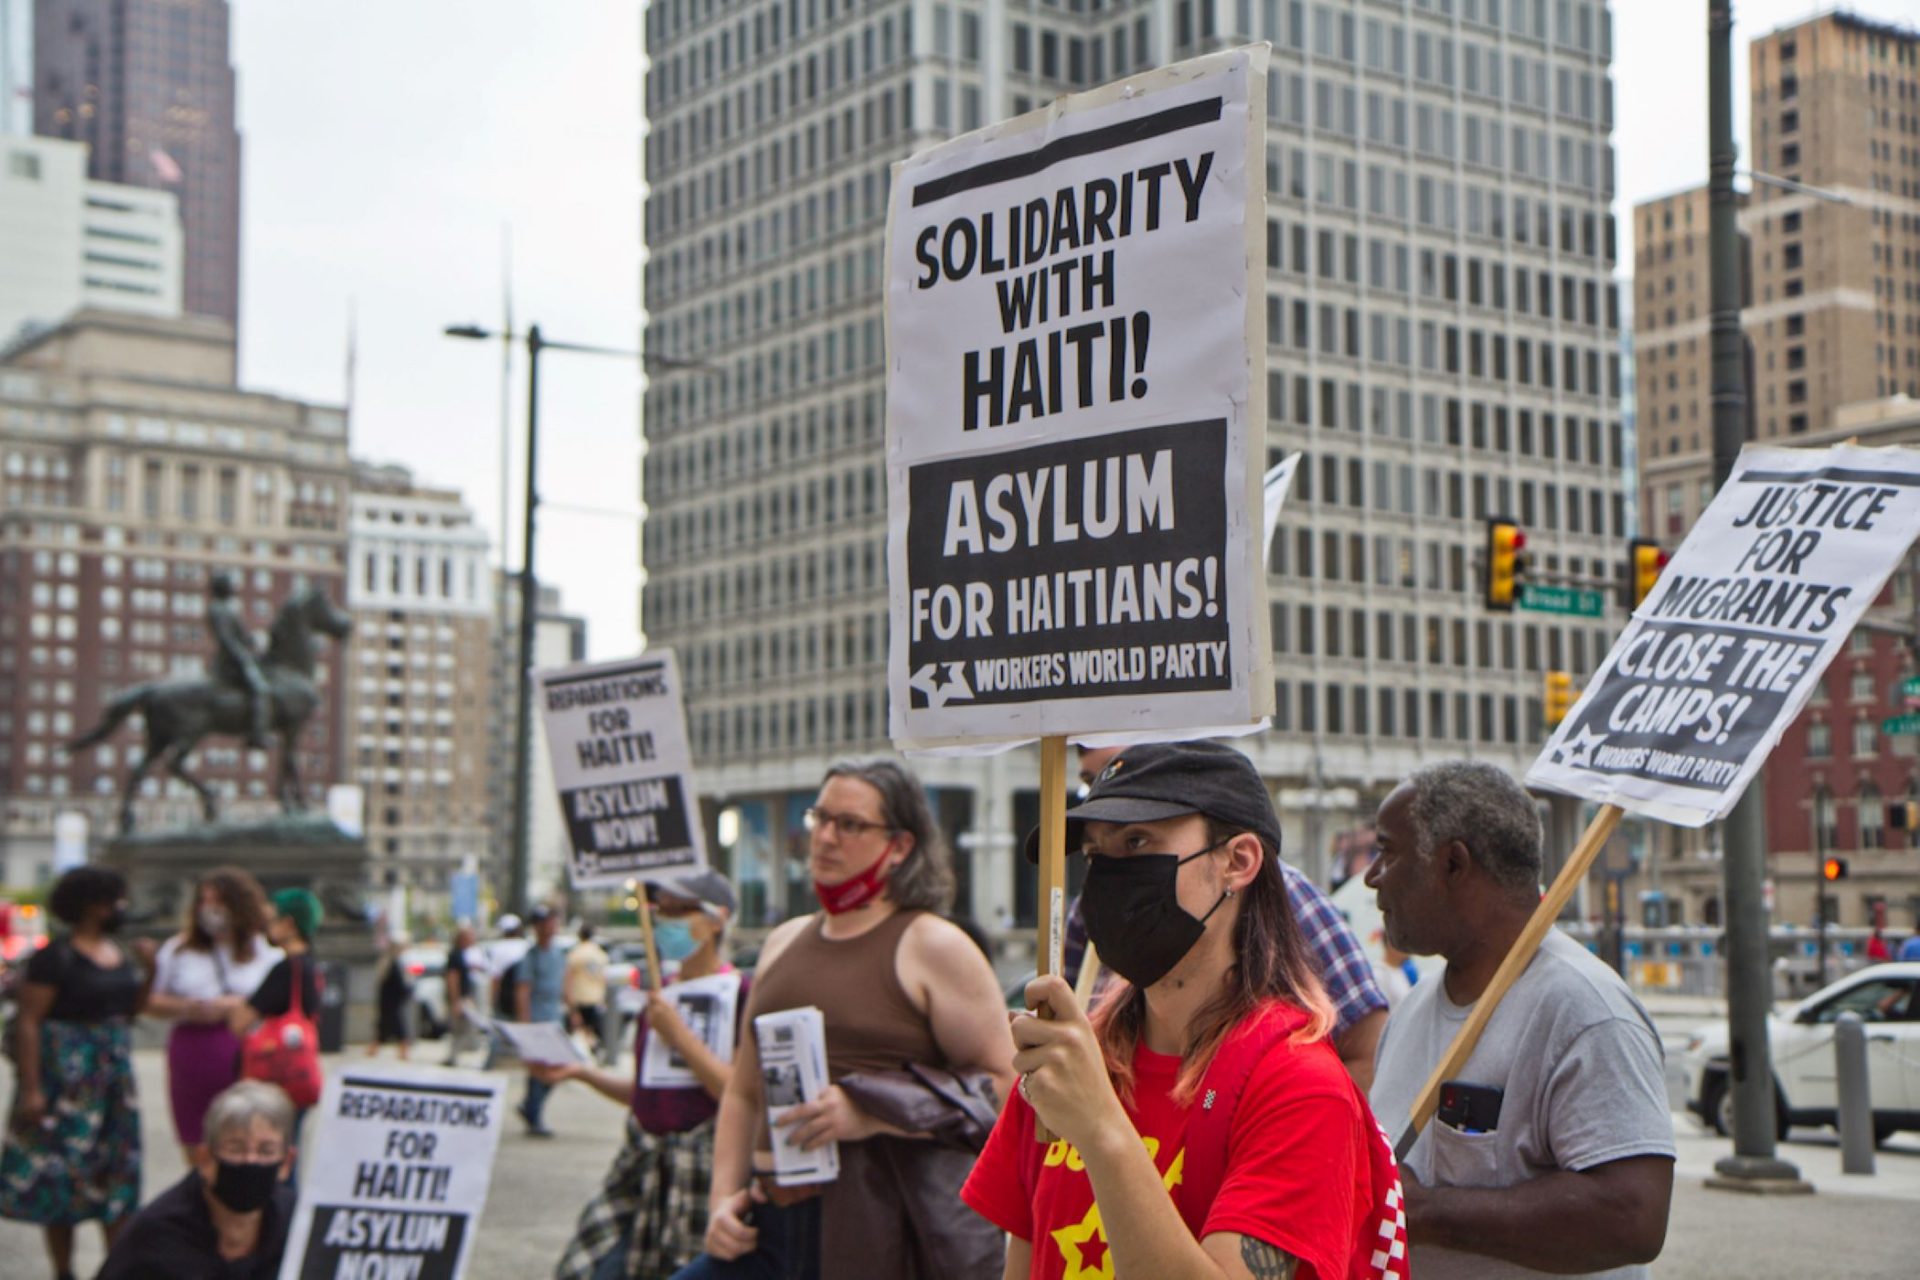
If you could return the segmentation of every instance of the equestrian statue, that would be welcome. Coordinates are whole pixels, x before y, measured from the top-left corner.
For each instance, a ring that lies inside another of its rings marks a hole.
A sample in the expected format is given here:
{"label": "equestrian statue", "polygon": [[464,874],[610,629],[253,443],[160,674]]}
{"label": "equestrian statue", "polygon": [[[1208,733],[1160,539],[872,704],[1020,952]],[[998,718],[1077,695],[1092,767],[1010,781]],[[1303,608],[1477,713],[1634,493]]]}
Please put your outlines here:
{"label": "equestrian statue", "polygon": [[304,810],[297,768],[296,740],[321,699],[314,680],[318,634],[344,641],[352,620],[332,603],[323,590],[299,579],[275,618],[265,654],[259,653],[239,612],[233,576],[221,571],[211,576],[207,625],[217,645],[209,676],[147,682],[121,692],[110,701],[99,724],[66,746],[70,754],[104,741],[136,710],[143,715],[146,751],[125,782],[120,813],[121,832],[133,832],[134,802],[141,781],[158,761],[199,795],[207,823],[218,819],[215,793],[185,769],[186,757],[210,734],[241,737],[254,749],[269,746],[269,733],[278,734],[282,750],[277,793],[284,812]]}

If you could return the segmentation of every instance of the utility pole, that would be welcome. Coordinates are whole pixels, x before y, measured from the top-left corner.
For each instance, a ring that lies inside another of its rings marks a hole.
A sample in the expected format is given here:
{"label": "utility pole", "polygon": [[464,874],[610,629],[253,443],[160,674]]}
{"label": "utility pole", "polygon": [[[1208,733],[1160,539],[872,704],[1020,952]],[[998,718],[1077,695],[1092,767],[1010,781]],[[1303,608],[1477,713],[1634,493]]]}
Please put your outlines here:
{"label": "utility pole", "polygon": [[[1766,860],[1762,785],[1750,785],[1723,824],[1723,863],[1730,1056],[1729,1070],[1733,1104],[1734,1154],[1717,1161],[1711,1186],[1751,1191],[1810,1190],[1793,1164],[1777,1158],[1774,1091],[1766,1024],[1772,1001],[1768,919],[1764,899]],[[1740,322],[1742,287],[1735,168],[1731,0],[1709,0],[1709,151],[1712,441],[1716,490],[1727,483],[1749,433],[1745,357]]]}

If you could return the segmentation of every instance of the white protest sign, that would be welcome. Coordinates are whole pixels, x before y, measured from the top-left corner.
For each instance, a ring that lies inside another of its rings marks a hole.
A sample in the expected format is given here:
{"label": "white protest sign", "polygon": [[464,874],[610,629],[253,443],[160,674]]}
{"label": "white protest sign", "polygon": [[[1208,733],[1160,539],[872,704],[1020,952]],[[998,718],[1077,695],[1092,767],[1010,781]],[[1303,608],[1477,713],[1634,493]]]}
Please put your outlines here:
{"label": "white protest sign", "polygon": [[575,888],[622,884],[628,879],[663,870],[703,867],[706,858],[685,726],[681,684],[673,652],[661,650],[636,659],[535,672],[556,784],[571,840],[570,881]]}
{"label": "white protest sign", "polygon": [[301,1163],[300,1194],[278,1280],[336,1280],[340,1277],[407,1277],[411,1280],[456,1280],[465,1273],[486,1199],[504,1111],[505,1077],[483,1073],[370,1065],[330,1076],[317,1111],[312,1143]]}
{"label": "white protest sign", "polygon": [[1272,695],[1260,538],[1260,448],[1264,443],[1264,336],[1265,46],[1216,53],[1053,102],[1047,109],[942,143],[895,166],[889,216],[887,304],[891,734],[903,747],[1007,745],[1042,735],[1247,724],[1269,713]]}
{"label": "white protest sign", "polygon": [[1920,533],[1920,449],[1841,446],[1816,451],[1750,447],[1741,454],[1732,476],[1701,517],[1527,776],[1527,782],[1679,824],[1697,827],[1726,816],[1809,698],[1819,678]]}

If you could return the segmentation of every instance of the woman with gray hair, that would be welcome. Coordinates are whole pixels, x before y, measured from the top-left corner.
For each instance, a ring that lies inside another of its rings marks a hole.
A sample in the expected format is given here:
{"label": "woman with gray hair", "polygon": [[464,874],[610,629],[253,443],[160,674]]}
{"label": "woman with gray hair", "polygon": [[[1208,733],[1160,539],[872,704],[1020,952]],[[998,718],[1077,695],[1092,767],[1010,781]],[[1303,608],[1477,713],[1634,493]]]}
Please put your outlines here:
{"label": "woman with gray hair", "polygon": [[296,1198],[288,1178],[292,1166],[294,1109],[286,1094],[275,1085],[249,1080],[233,1084],[215,1097],[204,1115],[204,1142],[193,1150],[192,1171],[136,1214],[116,1243],[95,1280],[199,1280],[212,1275],[228,1280],[272,1280],[279,1272]]}
{"label": "woman with gray hair", "polygon": [[[1003,999],[988,960],[966,934],[941,916],[953,895],[953,875],[920,781],[895,760],[873,759],[834,764],[805,816],[813,888],[822,910],[777,927],[762,949],[745,1018],[814,1005],[823,1015],[829,1085],[820,1096],[783,1112],[786,1139],[806,1150],[839,1143],[840,1175],[833,1184],[794,1189],[776,1185],[760,1059],[753,1036],[744,1036],[718,1114],[704,1255],[678,1273],[679,1280],[734,1280],[776,1273],[801,1278],[863,1274],[902,1278],[999,1276],[1003,1249],[1000,1230],[958,1207],[957,1193],[979,1147],[970,1137],[933,1138],[950,1118],[934,1103],[984,1092],[983,1077],[1003,1099],[1012,1083],[1013,1046]],[[942,1072],[954,1086],[937,1092],[924,1081]]]}

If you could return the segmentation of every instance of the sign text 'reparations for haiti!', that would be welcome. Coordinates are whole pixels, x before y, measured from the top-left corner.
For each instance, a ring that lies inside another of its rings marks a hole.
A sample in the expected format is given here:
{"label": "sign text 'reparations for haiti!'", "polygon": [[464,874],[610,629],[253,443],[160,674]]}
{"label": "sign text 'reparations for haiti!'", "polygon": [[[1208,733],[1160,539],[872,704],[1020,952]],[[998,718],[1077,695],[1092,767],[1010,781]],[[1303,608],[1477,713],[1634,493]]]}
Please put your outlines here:
{"label": "sign text 'reparations for haiti!'", "polygon": [[571,840],[570,879],[575,888],[624,883],[627,879],[705,866],[705,855],[685,727],[681,688],[673,652],[664,650],[623,661],[537,671],[538,703],[547,736],[557,790]]}
{"label": "sign text 'reparations for haiti!'", "polygon": [[1259,541],[1258,464],[1265,380],[1252,374],[1261,291],[1250,288],[1263,224],[1265,47],[1216,54],[1057,101],[1046,110],[941,144],[895,167],[890,214],[887,291],[892,733],[905,746],[1008,743],[1041,735],[1246,724],[1267,713],[1271,689]]}
{"label": "sign text 'reparations for haiti!'", "polygon": [[329,1079],[309,1134],[315,1154],[302,1161],[301,1190],[279,1276],[281,1280],[455,1280],[464,1275],[487,1197],[503,1112],[504,1076],[371,1065]]}
{"label": "sign text 'reparations for haiti!'", "polygon": [[1701,517],[1528,775],[1529,782],[1684,825],[1698,826],[1725,816],[1809,698],[1819,678],[1920,533],[1920,449],[1840,447],[1821,450],[1747,448],[1728,483]]}

